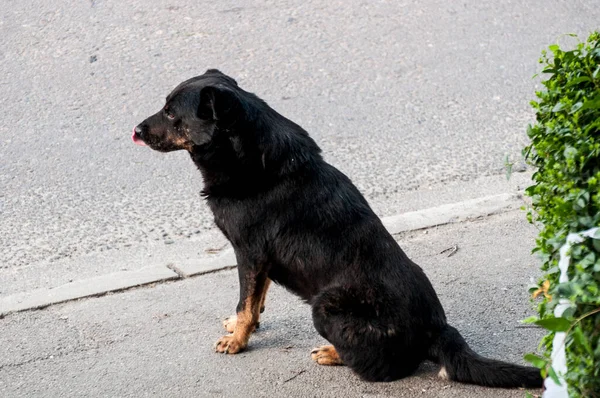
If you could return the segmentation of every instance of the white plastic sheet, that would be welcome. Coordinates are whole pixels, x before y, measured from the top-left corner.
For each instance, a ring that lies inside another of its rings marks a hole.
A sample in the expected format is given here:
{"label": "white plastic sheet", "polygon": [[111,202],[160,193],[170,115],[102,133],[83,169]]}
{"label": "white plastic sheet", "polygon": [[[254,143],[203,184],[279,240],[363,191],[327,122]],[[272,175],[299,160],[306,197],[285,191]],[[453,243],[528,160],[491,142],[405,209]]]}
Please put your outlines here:
{"label": "white plastic sheet", "polygon": [[[552,361],[552,366],[559,378],[560,385],[556,384],[551,378],[546,378],[545,383],[546,389],[543,394],[543,398],[567,398],[569,397],[565,380],[563,376],[567,373],[566,357],[564,341],[567,335],[563,332],[556,332],[553,340]],[[570,253],[573,245],[583,242],[585,238],[593,237],[600,228],[593,228],[582,232],[569,234],[565,243],[560,250],[559,266],[560,272],[559,283],[564,283],[569,281],[568,274],[568,270],[571,258]],[[572,304],[568,299],[560,299],[554,311],[555,317],[560,317]]]}

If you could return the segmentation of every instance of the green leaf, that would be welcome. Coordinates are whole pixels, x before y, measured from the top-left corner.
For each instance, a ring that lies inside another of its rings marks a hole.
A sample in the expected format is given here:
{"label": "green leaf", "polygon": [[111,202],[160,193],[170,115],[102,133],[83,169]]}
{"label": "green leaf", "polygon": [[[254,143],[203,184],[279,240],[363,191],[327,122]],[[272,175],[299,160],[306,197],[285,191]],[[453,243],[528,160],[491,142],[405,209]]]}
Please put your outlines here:
{"label": "green leaf", "polygon": [[571,80],[567,85],[567,87],[570,87],[579,84],[583,82],[588,82],[592,80],[589,76],[582,76]]}
{"label": "green leaf", "polygon": [[532,353],[527,353],[529,354],[524,355],[524,360],[530,363],[534,366],[540,369],[541,369],[545,368],[548,362],[548,359],[544,358]]}
{"label": "green leaf", "polygon": [[600,129],[600,123],[596,122],[593,123],[592,123],[584,130],[584,134],[589,134],[593,129],[597,130]]}
{"label": "green leaf", "polygon": [[572,159],[576,156],[578,152],[577,149],[571,146],[567,145],[563,153],[565,158],[568,159]]}
{"label": "green leaf", "polygon": [[582,108],[583,104],[582,102],[578,102],[572,106],[570,112],[570,114],[572,114],[576,112]]}
{"label": "green leaf", "polygon": [[600,101],[598,100],[593,101],[587,100],[589,101],[584,102],[582,106],[578,109],[581,110],[592,109],[596,109],[600,108]]}
{"label": "green leaf", "polygon": [[558,266],[556,266],[554,267],[549,268],[546,272],[547,275],[550,275],[561,272]]}
{"label": "green leaf", "polygon": [[580,260],[578,264],[584,269],[595,263],[596,259],[596,256],[594,252],[589,252],[584,258]]}
{"label": "green leaf", "polygon": [[596,109],[600,108],[600,94],[592,98],[586,100],[581,107],[580,110],[592,109]]}
{"label": "green leaf", "polygon": [[553,381],[559,386],[561,385],[561,383],[557,375],[552,366],[549,366],[548,369],[548,374]]}
{"label": "green leaf", "polygon": [[[526,324],[531,324],[536,322],[536,321],[540,319],[536,316],[531,316],[527,318],[526,318],[521,321],[521,323]],[[537,289],[537,284],[536,287]]]}
{"label": "green leaf", "polygon": [[589,355],[593,356],[593,351],[589,342],[587,339],[584,335],[582,329],[580,325],[577,325],[573,330],[572,335],[574,342],[585,350]]}
{"label": "green leaf", "polygon": [[558,285],[556,289],[558,293],[561,297],[570,297],[574,294],[574,290],[573,283],[571,282],[566,282]]}
{"label": "green leaf", "polygon": [[561,315],[562,318],[564,318],[568,319],[573,318],[575,312],[577,308],[573,305],[574,306],[567,307],[563,312]]}
{"label": "green leaf", "polygon": [[[562,110],[565,106],[565,104],[560,102],[553,107],[552,112],[555,113],[556,113]],[[585,104],[584,105],[585,107]]]}
{"label": "green leaf", "polygon": [[535,322],[535,324],[544,328],[545,329],[556,332],[563,332],[569,329],[571,325],[570,321],[566,319],[561,317],[551,318],[541,319]]}

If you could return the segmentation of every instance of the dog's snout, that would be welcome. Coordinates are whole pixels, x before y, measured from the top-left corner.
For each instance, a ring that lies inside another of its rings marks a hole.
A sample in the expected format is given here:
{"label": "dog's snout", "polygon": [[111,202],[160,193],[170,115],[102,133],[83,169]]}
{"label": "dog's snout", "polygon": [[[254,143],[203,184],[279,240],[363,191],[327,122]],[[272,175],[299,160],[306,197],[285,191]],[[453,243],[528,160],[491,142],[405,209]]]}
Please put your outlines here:
{"label": "dog's snout", "polygon": [[142,126],[140,125],[139,125],[134,128],[134,133],[140,138],[142,138],[144,130]]}
{"label": "dog's snout", "polygon": [[133,142],[139,145],[146,145],[144,141],[145,130],[146,130],[142,124],[138,125],[133,128],[132,138]]}

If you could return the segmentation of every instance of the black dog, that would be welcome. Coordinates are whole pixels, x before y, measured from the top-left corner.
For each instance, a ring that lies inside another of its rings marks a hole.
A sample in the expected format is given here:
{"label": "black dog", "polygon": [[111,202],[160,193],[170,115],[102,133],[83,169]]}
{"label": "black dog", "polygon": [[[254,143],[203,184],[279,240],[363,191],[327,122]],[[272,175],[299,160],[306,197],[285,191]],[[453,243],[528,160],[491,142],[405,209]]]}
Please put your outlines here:
{"label": "black dog", "polygon": [[318,332],[333,345],[314,349],[311,356],[317,363],[327,365],[346,364],[367,381],[390,381],[410,375],[424,359],[441,364],[440,376],[457,381],[495,387],[542,387],[540,370],[484,358],[472,351],[457,330],[447,324],[445,313],[431,284],[421,269],[408,258],[382,224],[358,190],[346,176],[322,159],[319,147],[302,128],[279,114],[258,97],[239,88],[235,80],[216,70],[208,70],[205,74],[183,82],[167,97],[164,108],[134,128],[133,141],[159,151],[187,150],[203,175],[204,187],[202,192],[214,214],[215,223],[230,241],[237,257],[240,286],[240,297],[236,316],[224,324],[231,333],[217,341],[216,351],[235,355],[245,348],[262,312],[266,291],[271,280],[294,292],[311,305],[314,324]]}

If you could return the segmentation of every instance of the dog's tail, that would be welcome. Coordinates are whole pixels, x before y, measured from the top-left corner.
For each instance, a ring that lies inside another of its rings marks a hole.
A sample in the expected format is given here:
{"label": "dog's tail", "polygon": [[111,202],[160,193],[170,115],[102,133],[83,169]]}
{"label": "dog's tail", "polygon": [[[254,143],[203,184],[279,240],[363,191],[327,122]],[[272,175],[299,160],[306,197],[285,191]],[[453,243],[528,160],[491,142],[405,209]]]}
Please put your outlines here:
{"label": "dog's tail", "polygon": [[544,383],[538,368],[521,366],[483,357],[472,351],[461,335],[454,327],[446,325],[437,339],[432,345],[430,353],[432,358],[442,365],[439,376],[450,380],[490,387],[509,388],[519,387],[534,388],[541,388]]}

